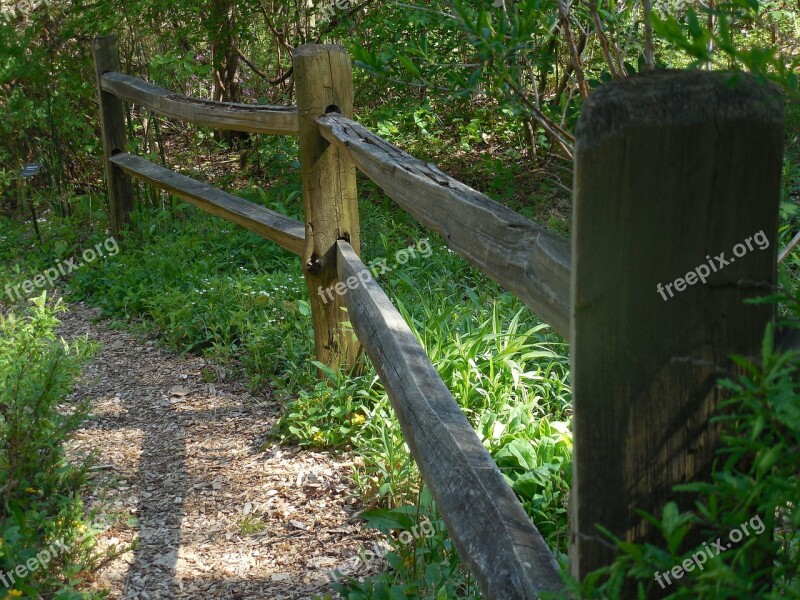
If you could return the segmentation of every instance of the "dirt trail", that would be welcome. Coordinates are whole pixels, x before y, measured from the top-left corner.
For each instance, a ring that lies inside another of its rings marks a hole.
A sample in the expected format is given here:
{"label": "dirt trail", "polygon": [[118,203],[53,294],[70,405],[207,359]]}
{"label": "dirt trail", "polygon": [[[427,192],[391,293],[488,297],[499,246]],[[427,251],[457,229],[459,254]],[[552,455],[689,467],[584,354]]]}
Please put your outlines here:
{"label": "dirt trail", "polygon": [[96,575],[93,586],[110,588],[112,598],[301,599],[328,592],[329,570],[342,565],[372,538],[355,517],[357,507],[347,476],[353,465],[345,458],[280,446],[258,452],[281,408],[274,399],[253,397],[240,382],[206,383],[209,367],[201,357],[182,358],[165,351],[152,341],[138,339],[128,332],[110,329],[94,310],[75,304],[62,317],[61,335],[67,340],[86,335],[101,345],[98,352],[75,393],[93,401],[93,416],[77,434],[69,450],[77,456],[95,451],[98,459],[92,476],[99,489],[86,503],[100,508],[117,522],[101,536],[101,544],[129,543],[138,538],[135,549],[112,561]]}

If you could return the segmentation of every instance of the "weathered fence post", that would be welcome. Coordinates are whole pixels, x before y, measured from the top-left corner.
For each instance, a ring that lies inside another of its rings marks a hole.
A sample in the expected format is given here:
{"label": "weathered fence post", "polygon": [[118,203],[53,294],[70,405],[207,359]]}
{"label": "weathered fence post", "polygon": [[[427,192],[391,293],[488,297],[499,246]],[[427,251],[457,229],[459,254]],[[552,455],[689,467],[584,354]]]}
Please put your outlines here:
{"label": "weathered fence post", "polygon": [[104,161],[109,200],[109,208],[112,232],[115,235],[119,235],[121,228],[129,222],[129,217],[134,205],[132,180],[129,176],[111,163],[109,159],[114,155],[125,151],[126,138],[123,101],[111,94],[102,90],[101,79],[103,74],[109,72],[120,72],[121,68],[116,36],[111,35],[94,38],[93,48],[101,121],[101,129],[104,147]]}
{"label": "weathered fence post", "polygon": [[337,283],[335,243],[340,239],[347,240],[357,253],[361,250],[355,166],[347,153],[330,144],[320,134],[314,119],[334,110],[351,119],[353,110],[352,73],[349,55],[343,47],[332,45],[303,45],[294,50],[293,60],[300,133],[300,157],[303,185],[303,200],[306,228],[306,247],[302,260],[311,303],[317,360],[332,367],[347,369],[356,364],[360,347],[352,332],[343,325],[348,319],[342,296],[328,287]]}
{"label": "weathered fence post", "polygon": [[572,275],[572,368],[574,403],[574,474],[571,505],[571,569],[578,578],[611,561],[614,550],[601,542],[595,525],[600,523],[622,539],[659,541],[659,536],[635,511],[641,509],[660,516],[666,501],[687,502],[671,491],[674,484],[708,476],[717,441],[717,429],[708,422],[719,398],[715,380],[734,371],[729,355],[757,356],[771,307],[744,304],[742,300],[767,293],[776,281],[776,242],[783,139],[783,110],[779,93],[747,76],[722,73],[662,71],[617,81],[595,91],[585,104],[577,130]]}

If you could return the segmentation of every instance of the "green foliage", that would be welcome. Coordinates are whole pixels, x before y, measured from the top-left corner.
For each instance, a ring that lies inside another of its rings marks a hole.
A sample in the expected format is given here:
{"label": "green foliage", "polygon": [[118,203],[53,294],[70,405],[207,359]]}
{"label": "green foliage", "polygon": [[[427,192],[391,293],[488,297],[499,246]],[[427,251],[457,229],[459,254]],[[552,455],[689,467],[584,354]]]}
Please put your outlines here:
{"label": "green foliage", "polygon": [[572,436],[567,422],[549,422],[547,418],[542,418],[534,431],[526,432],[527,435],[514,438],[493,455],[495,460],[525,509],[551,548],[560,552],[562,560],[566,560],[569,539],[567,534],[568,528],[567,504],[572,473]]}
{"label": "green foliage", "polygon": [[[562,15],[557,0],[380,2],[337,13],[330,23],[312,19],[320,3],[279,3],[278,11],[264,11],[258,2],[97,1],[74,12],[54,4],[0,29],[0,185],[0,197],[14,196],[20,164],[41,159],[46,171],[28,186],[42,215],[43,244],[36,244],[30,225],[0,220],[0,287],[22,281],[102,239],[104,201],[98,176],[101,157],[89,41],[96,34],[119,33],[123,70],[184,94],[208,99],[220,91],[213,76],[229,67],[240,75],[225,92],[251,102],[293,104],[291,85],[279,81],[291,65],[289,49],[317,39],[344,43],[354,58],[358,118],[384,137],[561,232],[569,233],[569,213],[557,211],[571,178],[572,133],[584,99],[564,27],[569,24],[580,55],[580,68],[590,88],[646,69],[643,3],[614,0],[575,3]],[[137,187],[137,212],[122,253],[77,271],[66,283],[72,293],[101,307],[107,315],[156,328],[166,343],[183,352],[202,353],[216,363],[245,371],[254,389],[273,388],[287,406],[271,440],[356,454],[359,464],[353,475],[365,505],[387,507],[369,517],[398,520],[394,533],[414,525],[401,520],[411,504],[435,524],[437,533],[418,547],[394,546],[389,572],[363,582],[346,582],[348,597],[478,597],[473,583],[465,576],[425,493],[388,399],[371,366],[358,378],[337,375],[314,363],[307,293],[295,257],[256,237],[152,191]],[[568,348],[512,297],[435,241],[432,258],[397,267],[379,281],[403,314],[553,551],[563,559],[567,541],[566,502],[571,473],[570,398]],[[797,60],[788,53],[797,34],[797,9],[785,1],[736,0],[705,9],[653,10],[655,66],[747,69],[797,92]],[[169,165],[193,166],[222,185],[248,188],[241,195],[292,217],[301,214],[296,139],[256,136],[234,142],[240,154],[216,159],[234,143],[205,129],[177,126],[135,106],[127,114],[130,149],[158,161],[166,145]],[[360,182],[364,256],[383,258],[427,235],[367,181]],[[720,498],[716,507],[689,517],[668,506],[660,521],[667,549],[626,547],[634,560],[584,584],[611,597],[631,565],[677,561],[686,527],[705,527],[712,535],[729,506]],[[787,145],[781,239],[786,244],[796,229],[799,173],[796,147]],[[767,473],[785,464],[766,450],[748,446],[730,455],[757,456]],[[781,269],[785,290],[796,290],[800,260],[797,251]],[[785,511],[774,520],[784,532],[788,557],[797,545]],[[729,568],[734,580],[755,563],[745,558]],[[781,316],[797,310],[796,302],[783,299]],[[244,535],[260,525],[246,519],[239,525]],[[737,475],[726,494],[750,481]],[[208,368],[203,375],[211,382],[224,371]],[[68,502],[63,522],[80,513]],[[721,569],[704,586],[721,582]],[[743,423],[757,410],[748,404]],[[328,380],[317,382],[318,368]]]}
{"label": "green foliage", "polygon": [[[416,598],[434,600],[444,600],[452,598],[481,598],[480,593],[475,583],[461,565],[452,543],[447,536],[445,525],[438,514],[428,489],[423,489],[419,495],[417,503],[406,505],[393,509],[375,509],[362,514],[372,528],[380,530],[386,537],[391,549],[379,556],[390,569],[386,572],[360,580],[342,576],[333,586],[346,600],[388,600],[398,598]],[[374,551],[361,552],[361,559],[368,564],[376,558]]]}
{"label": "green foliage", "polygon": [[[25,281],[32,280],[41,273],[71,259],[81,262],[81,254],[85,249],[94,249],[98,243],[102,246],[109,238],[101,226],[92,231],[86,231],[85,224],[100,216],[97,205],[92,206],[92,198],[83,197],[73,199],[71,216],[61,216],[51,213],[41,219],[40,228],[42,235],[41,243],[36,237],[30,224],[23,224],[0,217],[0,256],[4,257],[0,264],[0,301],[22,307],[29,303],[23,289],[19,287]],[[109,258],[109,247],[103,247],[103,257],[81,267],[77,272],[98,268]],[[59,285],[62,279],[60,272],[54,284]],[[17,292],[22,297],[17,299]]]}
{"label": "green foliage", "polygon": [[[529,138],[526,144],[531,151],[538,145],[545,149],[551,148],[548,136],[568,141],[570,136],[562,131],[562,115],[573,123],[578,114],[563,90],[557,91],[557,50],[562,44],[555,28],[557,17],[557,2],[534,0],[501,4],[484,0],[476,3],[452,2],[433,2],[430,7],[410,5],[398,15],[409,34],[406,38],[397,38],[396,31],[383,30],[383,22],[376,19],[377,33],[360,43],[351,43],[348,48],[356,58],[356,63],[371,75],[384,78],[395,84],[431,91],[442,99],[475,115],[470,122],[473,141],[477,141],[478,123],[494,124],[509,135],[517,146],[524,122],[533,120],[540,121],[542,137]],[[557,95],[556,99],[546,98],[553,90]],[[462,150],[470,148],[461,138]],[[480,127],[490,132],[495,127]],[[452,112],[441,106],[445,114]]]}
{"label": "green foliage", "polygon": [[[693,60],[691,66],[697,67],[712,64],[720,68],[750,71],[759,76],[776,82],[796,97],[800,96],[800,87],[797,72],[800,67],[800,58],[783,51],[775,44],[776,32],[780,29],[790,32],[796,27],[797,15],[781,1],[733,0],[707,7],[691,8],[682,16],[665,15],[661,17],[654,13],[652,17],[653,28],[662,39],[682,51]],[[771,39],[765,34],[772,33]]]}
{"label": "green foliage", "polygon": [[[240,360],[250,374],[253,388],[261,388],[274,379],[308,381],[313,370],[308,366],[296,370],[296,365],[306,363],[313,343],[304,281],[290,254],[237,227],[197,212],[186,205],[177,208],[177,220],[166,211],[148,211],[138,214],[125,251],[95,266],[76,271],[70,281],[72,289],[95,302],[109,315],[119,318],[144,317],[159,329],[166,342],[177,350],[201,352],[223,365]],[[275,196],[275,204],[264,194],[249,194],[273,208],[290,212],[289,205],[295,197]],[[283,268],[288,260],[293,267]]]}
{"label": "green foliage", "polygon": [[78,371],[79,362],[84,352],[80,347],[74,350],[57,343],[53,331],[56,321],[53,313],[46,308],[44,295],[37,299],[28,319],[19,319],[12,314],[7,317],[0,317],[0,372],[2,376],[0,391],[4,447],[0,475],[6,500],[23,489],[31,487],[41,490],[48,497],[64,485],[71,486],[67,480],[63,480],[57,475],[64,462],[61,445],[86,417],[86,404],[74,406],[74,412],[61,415],[56,408],[68,391]]}
{"label": "green foliage", "polygon": [[334,373],[329,367],[316,361],[311,363],[326,375],[327,380],[323,379],[315,384],[312,390],[299,389],[298,398],[288,401],[285,413],[273,432],[276,437],[283,441],[290,440],[301,445],[312,447],[351,448],[357,435],[364,427],[368,416],[372,415],[376,398],[369,392],[377,382],[367,380],[365,376],[353,378]]}
{"label": "green foliage", "polygon": [[[426,262],[410,262],[384,276],[380,282],[418,336],[435,367],[492,453],[500,452],[515,440],[535,442],[540,459],[535,468],[556,473],[551,482],[538,489],[531,483],[518,491],[534,515],[552,504],[556,510],[548,516],[547,534],[565,530],[566,522],[562,508],[569,478],[571,439],[564,426],[549,419],[569,419],[568,363],[563,345],[508,293],[499,293],[497,286],[476,272],[464,268],[462,260],[435,244],[436,250]],[[371,367],[364,376],[353,379],[329,374],[329,382],[318,384],[311,393],[301,389],[296,400],[291,400],[275,431],[278,438],[312,446],[354,449],[366,466],[355,476],[367,503],[382,501],[393,507],[408,500],[416,492],[418,477],[385,392]],[[381,244],[388,247],[395,232],[383,229]],[[377,230],[366,222],[364,232]]]}
{"label": "green foliage", "polygon": [[261,518],[248,515],[236,523],[239,527],[239,532],[242,537],[245,537],[259,533],[265,529],[266,529],[267,525]]}
{"label": "green foliage", "polygon": [[[674,501],[666,504],[661,518],[647,516],[663,535],[663,545],[631,544],[615,539],[620,553],[615,563],[588,576],[580,586],[572,582],[573,591],[587,598],[617,598],[623,586],[633,584],[644,598],[666,586],[655,581],[654,574],[666,572],[703,552],[701,547],[686,548],[684,538],[691,532],[698,534],[713,548],[713,540],[731,541],[722,554],[715,550],[702,569],[694,568],[667,588],[668,598],[737,598],[774,599],[800,596],[800,509],[797,504],[800,493],[800,406],[800,352],[781,353],[773,347],[773,332],[770,326],[765,335],[760,362],[735,358],[743,374],[736,380],[727,379],[720,382],[728,394],[714,420],[722,425],[721,445],[711,482],[692,483],[676,486],[675,491],[694,494],[697,499],[693,510],[680,513]],[[746,535],[732,536],[728,533],[737,529]],[[748,535],[743,524],[750,525]]]}
{"label": "green foliage", "polygon": [[[87,355],[88,345],[81,343],[71,347],[57,340],[54,330],[57,323],[55,314],[60,308],[48,309],[44,293],[22,316],[0,315],[0,491],[2,498],[0,509],[0,573],[8,573],[32,560],[38,565],[31,573],[3,584],[3,597],[42,598],[81,598],[94,596],[75,592],[100,558],[94,549],[93,530],[88,530],[80,492],[86,485],[85,465],[71,465],[65,458],[63,444],[87,417],[87,401],[65,403],[65,398]],[[42,551],[50,553],[44,563]]]}

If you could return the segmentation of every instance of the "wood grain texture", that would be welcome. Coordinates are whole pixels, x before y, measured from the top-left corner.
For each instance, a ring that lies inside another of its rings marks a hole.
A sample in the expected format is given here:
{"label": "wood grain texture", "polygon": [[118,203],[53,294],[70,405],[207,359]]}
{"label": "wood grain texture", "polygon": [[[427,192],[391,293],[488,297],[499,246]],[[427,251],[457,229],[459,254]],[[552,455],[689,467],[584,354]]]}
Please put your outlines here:
{"label": "wood grain texture", "polygon": [[349,56],[343,46],[312,44],[297,47],[292,54],[300,132],[300,158],[303,186],[303,202],[306,227],[306,246],[303,256],[303,268],[309,293],[314,329],[317,360],[335,368],[349,370],[358,364],[360,349],[357,340],[345,324],[349,320],[340,297],[335,295],[327,301],[318,293],[336,280],[336,240],[348,240],[356,252],[360,252],[360,230],[355,167],[347,152],[328,143],[320,134],[314,119],[334,109],[350,117],[353,110],[352,70]]}
{"label": "wood grain texture", "polygon": [[270,240],[297,255],[301,255],[305,246],[304,227],[302,223],[271,210],[238,197],[186,176],[174,172],[134,155],[123,153],[110,158],[112,163],[130,175],[181,198],[209,213],[246,228],[266,239]]}
{"label": "wood grain texture", "polygon": [[[744,299],[769,293],[776,280],[777,224],[783,144],[783,112],[779,93],[747,76],[703,71],[676,72],[660,71],[608,83],[590,94],[577,128],[572,280],[572,370],[574,413],[574,472],[571,503],[572,533],[570,556],[573,573],[580,577],[611,560],[613,552],[600,542],[595,524],[601,524],[623,539],[663,544],[663,540],[635,511],[640,509],[660,516],[665,503],[674,499],[685,507],[690,500],[672,491],[674,484],[708,477],[718,438],[716,426],[709,423],[719,399],[716,380],[734,373],[729,355],[757,356],[772,308],[743,304]],[[738,258],[733,255],[734,247],[749,238],[754,249]],[[718,268],[701,281],[697,269],[711,261]],[[752,237],[762,231],[769,245],[762,250]],[[693,285],[674,284],[678,278],[695,280]],[[724,265],[715,259],[721,252],[730,264]],[[687,547],[706,540],[686,538]]]}
{"label": "wood grain texture", "polygon": [[442,235],[449,247],[494,280],[516,295],[557,332],[569,340],[570,247],[566,240],[494,201],[445,174],[433,165],[412,157],[350,119],[338,114],[329,114],[317,120],[323,136],[330,142],[348,150],[355,164],[405,210],[425,226]]}
{"label": "wood grain texture", "polygon": [[109,72],[102,75],[101,86],[103,90],[121,99],[147,108],[161,115],[216,129],[273,134],[298,135],[299,130],[298,125],[297,110],[293,107],[264,106],[224,102],[216,102],[189,98],[172,92],[137,78],[116,72]]}
{"label": "wood grain texture", "polygon": [[101,125],[101,133],[104,150],[104,163],[109,201],[109,209],[112,233],[118,237],[124,225],[129,222],[129,217],[134,205],[133,185],[131,179],[124,173],[114,169],[110,161],[111,157],[121,152],[125,152],[126,138],[124,107],[122,101],[102,89],[102,79],[108,71],[117,71],[121,68],[116,36],[99,36],[93,40],[93,52]]}
{"label": "wood grain texture", "polygon": [[531,523],[516,497],[451,394],[444,384],[411,330],[347,242],[338,241],[338,279],[352,282],[344,296],[352,323],[387,391],[409,447],[433,496],[462,559],[476,578],[486,598],[500,600],[535,599],[544,591],[558,592],[562,589],[557,563],[538,531]]}

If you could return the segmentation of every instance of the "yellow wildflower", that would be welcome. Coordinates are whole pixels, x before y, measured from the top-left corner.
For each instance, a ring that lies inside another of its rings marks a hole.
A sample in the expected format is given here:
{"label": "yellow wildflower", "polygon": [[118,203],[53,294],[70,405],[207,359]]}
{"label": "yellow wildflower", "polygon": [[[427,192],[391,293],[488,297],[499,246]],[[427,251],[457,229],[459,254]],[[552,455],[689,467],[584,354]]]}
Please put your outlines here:
{"label": "yellow wildflower", "polygon": [[352,419],[352,423],[355,425],[360,425],[364,423],[366,419],[364,415],[362,414],[356,414]]}
{"label": "yellow wildflower", "polygon": [[23,594],[23,592],[15,589],[12,589],[8,590],[8,595],[11,597],[21,597]]}

